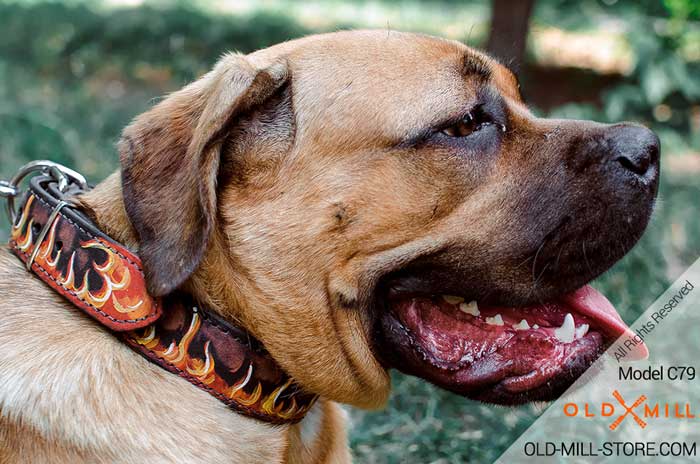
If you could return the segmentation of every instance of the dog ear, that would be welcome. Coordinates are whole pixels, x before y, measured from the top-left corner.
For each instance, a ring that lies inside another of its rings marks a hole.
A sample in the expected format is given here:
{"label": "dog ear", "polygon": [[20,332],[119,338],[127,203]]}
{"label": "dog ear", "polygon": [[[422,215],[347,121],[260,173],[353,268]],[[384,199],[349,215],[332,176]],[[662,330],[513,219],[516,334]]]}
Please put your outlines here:
{"label": "dog ear", "polygon": [[168,294],[182,284],[197,267],[202,258],[215,222],[217,201],[216,188],[222,144],[236,118],[261,104],[281,87],[287,79],[286,63],[278,62],[259,70],[243,55],[228,55],[218,62],[212,71],[199,80],[172,94],[149,111],[136,118],[124,131],[118,146],[121,160],[123,194],[126,211],[140,241],[139,254],[143,264],[149,291],[154,297]]}

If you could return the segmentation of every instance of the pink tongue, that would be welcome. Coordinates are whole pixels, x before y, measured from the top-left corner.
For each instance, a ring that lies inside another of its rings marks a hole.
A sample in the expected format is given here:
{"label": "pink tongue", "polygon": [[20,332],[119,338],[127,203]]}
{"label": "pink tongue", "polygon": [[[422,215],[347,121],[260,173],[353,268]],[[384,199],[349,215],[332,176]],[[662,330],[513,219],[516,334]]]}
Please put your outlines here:
{"label": "pink tongue", "polygon": [[[597,323],[602,331],[615,340],[623,336],[634,339],[636,335],[623,321],[613,306],[605,296],[590,286],[587,285],[574,292],[563,297],[561,301],[580,314],[586,316]],[[631,353],[631,360],[648,359],[649,352],[645,344],[642,342],[636,344],[633,348]]]}

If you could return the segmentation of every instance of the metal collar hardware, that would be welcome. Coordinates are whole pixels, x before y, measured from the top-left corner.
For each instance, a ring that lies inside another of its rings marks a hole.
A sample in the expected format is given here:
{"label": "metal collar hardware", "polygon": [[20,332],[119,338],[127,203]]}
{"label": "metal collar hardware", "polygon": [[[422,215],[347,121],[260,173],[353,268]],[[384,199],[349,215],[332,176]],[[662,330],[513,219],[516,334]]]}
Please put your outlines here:
{"label": "metal collar hardware", "polygon": [[[26,164],[21,167],[12,179],[8,181],[0,180],[0,197],[5,198],[7,202],[7,209],[10,220],[14,225],[17,214],[14,203],[16,197],[20,196],[22,192],[20,188],[21,181],[31,174],[38,173],[52,176],[57,183],[58,187],[61,192],[65,192],[70,185],[77,185],[80,189],[85,190],[89,189],[87,181],[84,176],[77,172],[60,164],[46,160],[37,160]],[[42,230],[42,237],[47,232]],[[56,209],[59,209],[65,205],[62,205]]]}

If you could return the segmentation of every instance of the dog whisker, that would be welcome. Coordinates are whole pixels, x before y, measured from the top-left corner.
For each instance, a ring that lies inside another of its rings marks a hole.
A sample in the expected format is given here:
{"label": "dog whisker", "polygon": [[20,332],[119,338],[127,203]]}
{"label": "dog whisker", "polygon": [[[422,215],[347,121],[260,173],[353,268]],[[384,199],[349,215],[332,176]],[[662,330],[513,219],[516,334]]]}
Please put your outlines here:
{"label": "dog whisker", "polygon": [[561,244],[559,247],[559,251],[558,251],[554,266],[556,270],[559,266],[560,260],[562,252],[563,252],[564,248]]}
{"label": "dog whisker", "polygon": [[532,268],[532,272],[533,286],[537,281],[537,279],[535,275],[536,273],[536,267],[537,261],[539,254],[544,247],[546,243],[546,238],[544,239],[540,245],[534,256],[533,261]]}
{"label": "dog whisker", "polygon": [[583,253],[584,261],[586,264],[588,271],[592,274],[594,274],[593,270],[588,259],[586,251],[585,242],[586,241],[582,242],[582,251]]}

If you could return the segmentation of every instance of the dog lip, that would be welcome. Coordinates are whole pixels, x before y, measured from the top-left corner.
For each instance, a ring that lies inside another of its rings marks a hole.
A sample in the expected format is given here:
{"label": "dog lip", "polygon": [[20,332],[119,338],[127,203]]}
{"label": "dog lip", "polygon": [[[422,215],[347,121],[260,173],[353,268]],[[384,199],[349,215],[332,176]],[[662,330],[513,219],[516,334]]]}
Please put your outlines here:
{"label": "dog lip", "polygon": [[559,375],[555,375],[544,384],[529,388],[530,374],[508,377],[495,384],[469,395],[473,399],[486,402],[505,405],[516,405],[534,401],[548,401],[558,397],[566,391],[575,380],[591,367],[592,363],[601,355],[605,345],[600,339],[600,334],[595,333],[590,335],[586,339],[592,346],[587,350],[582,350],[581,356],[571,357],[561,367]]}
{"label": "dog lip", "polygon": [[[380,362],[386,367],[394,367],[406,373],[419,376],[444,388],[474,399],[505,404],[517,404],[533,400],[548,400],[563,392],[602,352],[605,347],[619,335],[631,332],[605,298],[587,285],[548,304],[559,308],[551,324],[540,322],[546,330],[512,332],[514,316],[529,308],[500,308],[509,318],[510,331],[494,338],[493,328],[470,329],[466,325],[463,341],[459,342],[462,331],[455,335],[455,328],[450,326],[449,315],[437,317],[428,315],[427,323],[419,315],[419,321],[406,325],[393,309],[411,299],[422,299],[424,305],[431,306],[427,301],[432,298],[434,307],[441,298],[423,293],[414,286],[398,282],[386,287],[384,312],[379,317],[378,341],[382,344],[378,348]],[[552,333],[561,323],[567,310],[574,311],[579,324],[586,323],[591,325],[590,331],[568,343],[560,343]],[[473,342],[489,348],[483,352],[460,351],[449,346],[452,342],[469,343]],[[412,330],[419,330],[425,322],[428,336],[438,340],[438,351],[432,352],[424,333],[418,337]],[[453,326],[459,326],[472,316],[457,313]],[[549,365],[547,372],[542,373],[530,366],[545,363]],[[486,316],[491,315],[498,307],[486,307]],[[641,357],[646,356],[646,348],[642,347],[637,354]],[[547,352],[558,345],[559,351]],[[540,352],[537,343],[541,343],[544,351]]]}
{"label": "dog lip", "polygon": [[388,287],[386,291],[386,299],[389,301],[397,301],[402,299],[421,296],[427,293],[416,289],[411,289],[401,286],[397,284],[393,284]]}
{"label": "dog lip", "polygon": [[[601,353],[604,345],[601,335],[597,332],[592,332],[576,342],[571,354],[546,377],[537,374],[536,370],[529,368],[520,373],[503,375],[510,366],[502,365],[492,370],[494,356],[498,356],[503,346],[467,364],[448,366],[442,366],[437,362],[432,362],[430,354],[417,349],[409,333],[396,318],[389,316],[383,323],[391,325],[390,331],[399,335],[399,344],[403,343],[410,346],[400,347],[389,355],[387,366],[397,368],[405,373],[423,378],[440,387],[469,398],[491,403],[509,405],[522,404],[531,401],[544,401],[553,399],[564,391]],[[395,351],[404,351],[400,355]]]}
{"label": "dog lip", "polygon": [[468,293],[463,292],[459,289],[441,287],[438,292],[434,283],[414,276],[395,278],[384,281],[382,285],[378,286],[377,294],[382,295],[385,302],[395,302],[400,300],[414,297],[429,296],[443,294],[458,294],[467,299],[471,300]]}

